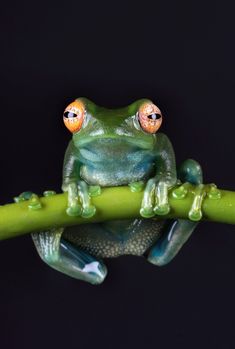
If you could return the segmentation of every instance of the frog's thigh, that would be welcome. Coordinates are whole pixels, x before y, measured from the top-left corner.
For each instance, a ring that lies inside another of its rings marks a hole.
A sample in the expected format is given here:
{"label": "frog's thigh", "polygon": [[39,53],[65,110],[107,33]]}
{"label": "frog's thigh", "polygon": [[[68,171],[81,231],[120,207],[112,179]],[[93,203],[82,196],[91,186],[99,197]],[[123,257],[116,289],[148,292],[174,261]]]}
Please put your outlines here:
{"label": "frog's thigh", "polygon": [[48,231],[31,234],[35,245],[38,252],[43,261],[53,268],[72,277],[89,282],[93,284],[98,284],[102,282],[107,274],[107,270],[105,266],[102,261],[96,259],[92,256],[67,241],[60,238],[63,232],[63,228],[58,228]]}
{"label": "frog's thigh", "polygon": [[[184,244],[188,239],[196,227],[198,223],[187,220],[179,219],[177,220],[169,221],[169,223],[165,228],[163,233],[161,237],[156,244],[152,247],[148,256],[148,261],[154,264],[159,266],[164,265],[170,262],[176,255]],[[180,167],[178,172],[178,176],[182,183],[187,182],[197,185],[202,183],[202,172],[201,167],[195,160],[189,159],[184,161]]]}

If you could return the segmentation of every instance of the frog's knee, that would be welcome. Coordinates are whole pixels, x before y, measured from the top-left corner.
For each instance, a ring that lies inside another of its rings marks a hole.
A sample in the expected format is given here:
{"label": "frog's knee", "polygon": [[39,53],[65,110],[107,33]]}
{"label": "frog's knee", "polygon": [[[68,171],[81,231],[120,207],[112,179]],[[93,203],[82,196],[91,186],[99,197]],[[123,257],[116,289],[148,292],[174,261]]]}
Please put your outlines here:
{"label": "frog's knee", "polygon": [[169,243],[167,239],[165,239],[161,242],[163,243],[158,243],[150,249],[147,259],[150,263],[160,267],[165,265],[169,263],[175,256],[174,249],[170,248]]}
{"label": "frog's knee", "polygon": [[152,253],[150,253],[147,259],[150,263],[160,267],[165,265],[169,263],[171,259],[167,259],[162,257],[163,256],[157,256]]}
{"label": "frog's knee", "polygon": [[203,182],[203,178],[202,169],[199,163],[196,161],[192,159],[186,159],[181,165],[178,170],[178,176],[182,183],[183,182],[189,182],[196,185],[199,184],[200,184]]}
{"label": "frog's knee", "polygon": [[189,238],[196,227],[198,223],[187,220],[179,219],[177,220],[169,221],[169,225],[167,224],[160,238],[151,248],[147,257],[148,261],[153,264],[159,266],[163,266],[169,263],[179,252],[183,246]]}

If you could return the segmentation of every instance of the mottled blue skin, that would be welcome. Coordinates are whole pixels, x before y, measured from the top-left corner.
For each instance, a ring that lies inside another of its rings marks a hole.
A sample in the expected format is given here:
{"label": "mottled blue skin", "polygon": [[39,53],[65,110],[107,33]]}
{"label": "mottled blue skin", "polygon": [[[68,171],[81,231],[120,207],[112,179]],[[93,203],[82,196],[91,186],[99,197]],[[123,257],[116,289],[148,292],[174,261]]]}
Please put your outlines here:
{"label": "mottled blue skin", "polygon": [[[63,190],[69,192],[68,214],[72,215],[81,214],[87,216],[94,213],[90,208],[94,209],[88,198],[89,185],[102,187],[128,185],[134,190],[138,181],[146,184],[143,194],[143,200],[140,213],[144,216],[153,218],[88,224],[82,226],[37,233],[33,233],[33,239],[40,255],[44,261],[54,268],[70,276],[96,284],[101,283],[107,274],[107,270],[101,258],[118,256],[123,254],[146,255],[149,261],[156,265],[163,265],[169,262],[176,254],[195,228],[196,223],[182,220],[164,223],[154,220],[154,214],[166,214],[169,210],[167,198],[167,190],[177,183],[177,175],[174,152],[171,144],[167,136],[159,132],[155,134],[148,133],[142,129],[137,119],[138,111],[143,103],[148,103],[150,100],[140,100],[125,108],[114,110],[107,109],[97,106],[89,100],[82,98],[83,103],[86,107],[86,118],[80,131],[74,133],[66,152],[63,173]],[[181,167],[179,176],[182,181],[189,181],[195,184],[201,183],[202,177],[200,166],[194,160],[187,160]],[[83,207],[78,209],[76,202],[79,196]],[[153,206],[148,204],[153,199]]]}

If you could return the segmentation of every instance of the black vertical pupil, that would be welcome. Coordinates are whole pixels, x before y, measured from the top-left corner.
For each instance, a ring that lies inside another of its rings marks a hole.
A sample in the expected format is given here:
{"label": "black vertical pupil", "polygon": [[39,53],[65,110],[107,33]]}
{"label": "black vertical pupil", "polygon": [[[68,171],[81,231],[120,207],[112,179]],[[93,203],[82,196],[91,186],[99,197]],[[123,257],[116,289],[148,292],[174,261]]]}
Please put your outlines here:
{"label": "black vertical pupil", "polygon": [[156,120],[161,118],[161,114],[155,113],[148,115],[148,118],[152,120]]}
{"label": "black vertical pupil", "polygon": [[67,111],[64,113],[64,117],[67,118],[72,118],[77,117],[77,114],[74,113],[69,111]]}

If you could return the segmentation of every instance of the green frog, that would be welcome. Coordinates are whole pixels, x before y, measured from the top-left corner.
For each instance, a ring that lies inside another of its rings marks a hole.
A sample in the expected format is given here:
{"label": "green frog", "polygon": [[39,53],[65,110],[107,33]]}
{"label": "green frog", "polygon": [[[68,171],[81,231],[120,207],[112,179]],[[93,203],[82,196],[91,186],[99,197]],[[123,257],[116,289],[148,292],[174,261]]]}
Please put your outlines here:
{"label": "green frog", "polygon": [[[177,171],[175,160],[174,150],[170,141],[164,133],[159,132],[163,119],[162,113],[158,106],[148,99],[138,100],[126,107],[115,109],[109,109],[98,106],[86,98],[78,98],[67,106],[63,115],[64,124],[73,135],[66,151],[64,161],[62,190],[68,193],[67,214],[71,216],[80,216],[87,218],[94,216],[96,209],[92,203],[92,195],[102,195],[102,187],[123,186],[128,185],[131,191],[143,191],[143,197],[140,209],[140,218],[87,224],[64,228],[57,228],[47,231],[32,233],[33,241],[42,260],[55,269],[72,277],[95,284],[101,284],[107,275],[107,269],[103,259],[123,255],[130,255],[143,256],[151,263],[158,266],[164,265],[171,261],[192,233],[201,217],[201,206],[203,194],[202,173],[200,165],[192,159],[185,160]],[[169,213],[168,190],[176,185],[179,181],[183,184],[192,183],[197,187],[189,215],[189,220],[178,219],[174,220],[165,219],[157,220],[156,216],[164,216]]]}

